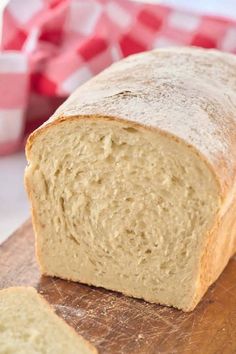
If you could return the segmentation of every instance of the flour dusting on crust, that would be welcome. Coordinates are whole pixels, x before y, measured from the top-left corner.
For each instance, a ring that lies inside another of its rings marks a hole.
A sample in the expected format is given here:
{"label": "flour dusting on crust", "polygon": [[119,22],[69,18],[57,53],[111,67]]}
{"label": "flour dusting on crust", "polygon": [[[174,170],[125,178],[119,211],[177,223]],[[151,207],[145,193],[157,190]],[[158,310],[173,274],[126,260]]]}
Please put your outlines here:
{"label": "flour dusting on crust", "polygon": [[194,48],[168,48],[134,55],[114,64],[103,72],[82,86],[60,107],[49,121],[54,121],[61,117],[66,117],[83,115],[100,116],[107,116],[126,119],[136,123],[156,128],[170,133],[182,139],[197,149],[214,166],[223,185],[232,185],[236,171],[235,163],[236,159],[236,59],[234,55],[223,53],[213,50],[205,50]]}

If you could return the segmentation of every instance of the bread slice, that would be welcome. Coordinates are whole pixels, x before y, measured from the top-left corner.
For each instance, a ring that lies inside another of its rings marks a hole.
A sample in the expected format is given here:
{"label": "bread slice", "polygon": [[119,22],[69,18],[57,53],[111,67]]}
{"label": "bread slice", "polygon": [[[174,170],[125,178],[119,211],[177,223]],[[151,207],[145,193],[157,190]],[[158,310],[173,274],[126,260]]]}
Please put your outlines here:
{"label": "bread slice", "polygon": [[50,354],[54,353],[59,354],[96,354],[97,350],[92,345],[79,335],[54,313],[45,300],[37,293],[35,289],[28,287],[17,287],[5,289],[0,291],[0,354]]}
{"label": "bread slice", "polygon": [[82,86],[60,107],[49,121],[33,133],[29,138],[26,149],[29,165],[26,171],[26,184],[31,203],[38,259],[42,273],[118,291],[131,296],[189,311],[195,307],[207,289],[223,270],[236,248],[236,118],[236,57],[211,50],[172,48],[133,55],[115,64]]}

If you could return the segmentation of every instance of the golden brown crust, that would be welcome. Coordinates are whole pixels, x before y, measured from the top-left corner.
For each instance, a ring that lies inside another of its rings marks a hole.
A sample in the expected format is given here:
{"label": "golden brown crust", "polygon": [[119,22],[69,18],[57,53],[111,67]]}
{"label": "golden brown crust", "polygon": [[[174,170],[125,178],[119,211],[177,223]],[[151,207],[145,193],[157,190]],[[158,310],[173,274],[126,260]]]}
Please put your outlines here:
{"label": "golden brown crust", "polygon": [[225,214],[220,216],[218,215],[214,225],[205,239],[205,243],[203,246],[203,253],[201,258],[201,262],[199,276],[199,281],[194,298],[191,305],[187,311],[191,311],[197,304],[207,290],[210,285],[218,278],[223,270],[226,266],[230,258],[235,254],[236,250],[236,194],[234,190],[234,197]]}
{"label": "golden brown crust", "polygon": [[[39,265],[41,273],[42,271],[42,269],[40,260],[39,247],[37,247],[38,238],[37,236],[37,232],[36,230],[39,224],[39,223],[36,218],[36,211],[35,213],[36,208],[34,206],[34,200],[32,194],[31,187],[30,189],[28,178],[27,180],[27,175],[25,172],[24,179],[24,185],[30,202],[31,208],[30,207],[32,222],[33,228],[35,236],[35,255]],[[29,143],[29,138],[28,141]]]}

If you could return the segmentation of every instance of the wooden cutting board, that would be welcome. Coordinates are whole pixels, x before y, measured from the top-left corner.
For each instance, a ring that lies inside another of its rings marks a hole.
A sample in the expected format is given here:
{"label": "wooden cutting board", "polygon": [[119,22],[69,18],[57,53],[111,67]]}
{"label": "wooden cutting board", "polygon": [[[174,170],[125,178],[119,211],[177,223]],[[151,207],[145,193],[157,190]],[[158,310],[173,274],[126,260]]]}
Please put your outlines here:
{"label": "wooden cutting board", "polygon": [[101,354],[156,354],[160,353],[223,354],[229,354],[236,353],[236,259],[231,260],[224,272],[213,286],[209,290],[194,312],[190,313],[184,313],[178,310],[161,306],[130,298],[114,292],[49,277],[40,276],[34,254],[34,237],[31,222],[27,221],[24,225],[13,234],[5,243],[0,246],[0,288],[18,285],[30,285],[36,287],[55,309],[58,315],[63,318],[81,334],[95,345]]}

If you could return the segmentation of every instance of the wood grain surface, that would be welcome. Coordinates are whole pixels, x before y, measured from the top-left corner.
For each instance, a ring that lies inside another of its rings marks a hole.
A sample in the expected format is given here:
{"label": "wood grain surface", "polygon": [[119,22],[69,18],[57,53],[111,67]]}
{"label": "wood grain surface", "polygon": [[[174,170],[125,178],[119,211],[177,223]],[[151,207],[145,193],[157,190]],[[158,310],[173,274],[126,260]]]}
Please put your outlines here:
{"label": "wood grain surface", "polygon": [[150,354],[166,353],[223,354],[229,354],[236,353],[236,259],[232,259],[223,273],[218,280],[209,290],[194,312],[188,313],[130,298],[114,292],[49,277],[40,276],[34,253],[34,237],[31,222],[27,221],[24,225],[13,234],[5,243],[0,246],[0,288],[19,285],[30,285],[35,287],[49,302],[55,309],[58,315],[63,318],[81,334],[95,345],[101,354]]}

